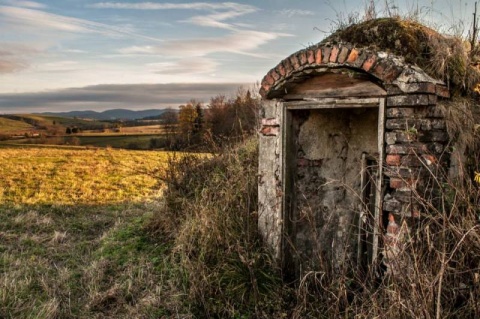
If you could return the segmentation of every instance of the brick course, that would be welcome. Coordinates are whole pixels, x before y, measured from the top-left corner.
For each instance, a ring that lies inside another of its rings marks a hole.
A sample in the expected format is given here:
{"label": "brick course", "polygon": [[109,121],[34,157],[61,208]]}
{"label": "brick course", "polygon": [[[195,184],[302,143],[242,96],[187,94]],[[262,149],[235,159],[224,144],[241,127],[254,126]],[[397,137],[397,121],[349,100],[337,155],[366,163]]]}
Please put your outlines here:
{"label": "brick course", "polygon": [[[292,75],[297,79],[309,74],[310,70],[325,67],[351,67],[359,69],[371,74],[387,85],[393,85],[388,90],[394,92],[415,94],[391,98],[386,105],[432,105],[436,103],[436,96],[444,98],[449,96],[448,88],[440,82],[436,82],[416,67],[406,64],[400,59],[392,55],[382,52],[374,52],[361,48],[355,48],[350,44],[340,43],[333,46],[329,44],[319,44],[297,52],[291,55],[270,71],[262,81],[261,88],[262,97],[269,98],[273,89],[282,92],[282,88],[278,84],[288,82],[288,78]],[[428,78],[434,82],[427,82]]]}

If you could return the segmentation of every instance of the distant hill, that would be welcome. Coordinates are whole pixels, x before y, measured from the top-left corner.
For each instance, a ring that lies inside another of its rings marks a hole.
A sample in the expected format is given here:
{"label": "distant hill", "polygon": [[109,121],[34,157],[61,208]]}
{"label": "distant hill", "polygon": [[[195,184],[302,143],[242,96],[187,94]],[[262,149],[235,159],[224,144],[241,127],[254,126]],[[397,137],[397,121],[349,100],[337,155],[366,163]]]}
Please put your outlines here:
{"label": "distant hill", "polygon": [[152,117],[159,116],[167,110],[161,109],[153,109],[136,111],[124,109],[113,109],[105,111],[101,112],[98,112],[90,110],[86,111],[54,112],[48,112],[40,113],[38,114],[52,116],[71,117],[75,117],[85,119],[108,120],[131,120],[142,119],[148,117]]}
{"label": "distant hill", "polygon": [[21,133],[24,131],[28,131],[33,129],[35,128],[31,125],[23,121],[19,120],[9,119],[10,118],[0,116],[0,134],[9,133],[7,134],[14,133]]}
{"label": "distant hill", "polygon": [[167,120],[172,118],[172,117],[176,118],[178,116],[179,110],[177,109],[173,109],[169,108],[171,109],[165,109],[161,114],[152,116],[148,116],[141,119],[144,120]]}

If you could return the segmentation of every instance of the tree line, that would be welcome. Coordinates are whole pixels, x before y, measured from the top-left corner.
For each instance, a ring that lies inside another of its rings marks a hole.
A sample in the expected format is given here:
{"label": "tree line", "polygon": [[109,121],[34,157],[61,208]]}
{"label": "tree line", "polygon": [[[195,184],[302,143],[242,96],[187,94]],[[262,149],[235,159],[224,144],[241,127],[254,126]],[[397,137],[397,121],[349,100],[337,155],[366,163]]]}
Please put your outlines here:
{"label": "tree line", "polygon": [[233,143],[237,142],[254,133],[257,126],[259,103],[259,98],[253,97],[250,91],[240,89],[234,98],[229,98],[224,95],[218,95],[211,98],[208,104],[203,103],[193,99],[187,103],[180,106],[178,112],[171,109],[161,114],[165,129],[165,138],[155,138],[151,140],[151,148],[165,148],[174,150],[187,149],[198,149],[216,147],[220,148]]}

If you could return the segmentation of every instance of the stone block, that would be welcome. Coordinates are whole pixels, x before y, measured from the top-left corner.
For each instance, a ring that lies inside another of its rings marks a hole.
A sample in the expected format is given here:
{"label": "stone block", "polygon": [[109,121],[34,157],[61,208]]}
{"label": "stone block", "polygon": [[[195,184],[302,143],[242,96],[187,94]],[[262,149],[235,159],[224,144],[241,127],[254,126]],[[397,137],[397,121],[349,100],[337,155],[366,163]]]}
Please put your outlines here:
{"label": "stone block", "polygon": [[374,54],[370,54],[365,61],[362,66],[362,69],[366,71],[366,72],[370,71],[370,70],[375,64],[377,60],[377,56]]}
{"label": "stone block", "polygon": [[289,58],[288,58],[284,60],[283,61],[282,63],[285,68],[286,74],[286,76],[288,76],[293,72],[294,68],[292,65],[292,64]]}
{"label": "stone block", "polygon": [[396,154],[405,155],[409,154],[413,155],[418,154],[424,154],[428,152],[428,148],[426,144],[420,143],[415,142],[415,143],[389,145],[387,145],[386,149],[386,153],[389,154]]}
{"label": "stone block", "polygon": [[313,50],[309,49],[308,51],[307,49],[307,60],[308,64],[313,64],[315,61],[315,52]]}
{"label": "stone block", "polygon": [[394,178],[390,178],[390,188],[395,189],[406,189],[415,188],[416,183],[417,181],[413,179],[405,180],[406,179]]}
{"label": "stone block", "polygon": [[380,79],[385,83],[391,83],[401,74],[402,70],[402,68],[397,66],[389,59],[385,59],[377,62],[373,68],[373,72],[372,72],[376,77]]}
{"label": "stone block", "polygon": [[332,48],[328,46],[324,46],[323,48],[322,46],[322,58],[323,56],[322,62],[323,64],[327,64],[328,63],[330,59],[330,55],[332,50]]}
{"label": "stone block", "polygon": [[300,65],[301,66],[302,66],[308,63],[307,58],[307,54],[305,50],[301,50],[303,51],[298,52],[297,57],[299,61]]}
{"label": "stone block", "polygon": [[413,117],[415,112],[415,109],[413,108],[401,108],[394,107],[390,108],[387,108],[386,112],[387,118],[398,118]]}
{"label": "stone block", "polygon": [[391,96],[403,94],[405,93],[399,88],[395,85],[389,84],[390,83],[385,83],[384,87],[385,87],[387,94],[387,95]]}
{"label": "stone block", "polygon": [[429,96],[426,94],[415,94],[413,95],[407,95],[391,96],[387,98],[387,107],[394,107],[409,106],[413,107],[418,106],[428,106],[429,104]]}
{"label": "stone block", "polygon": [[338,46],[334,46],[331,51],[330,57],[329,60],[330,63],[335,63],[337,62],[337,58],[340,50]]}
{"label": "stone block", "polygon": [[427,108],[427,112],[426,117],[433,118],[444,118],[445,115],[443,110],[441,107],[437,106],[430,106]]}
{"label": "stone block", "polygon": [[386,149],[386,153],[388,154],[392,154],[394,155],[399,154],[403,155],[404,154],[408,154],[410,151],[410,147],[409,147],[406,145],[398,144],[394,144],[396,145],[388,145]]}
{"label": "stone block", "polygon": [[404,179],[410,179],[414,177],[414,176],[418,176],[418,168],[415,168],[411,167],[407,168],[399,166],[387,166],[385,169],[385,175],[389,177],[394,177]]}
{"label": "stone block", "polygon": [[268,92],[270,90],[271,86],[272,85],[268,84],[267,77],[268,76],[264,77],[261,83],[261,87],[263,88],[265,92]]}
{"label": "stone block", "polygon": [[400,212],[402,208],[402,205],[399,201],[394,198],[390,198],[388,199],[384,199],[383,206],[383,210],[390,212]]}
{"label": "stone block", "polygon": [[369,54],[366,50],[361,50],[357,58],[352,64],[354,67],[361,68],[363,64],[367,58]]}
{"label": "stone block", "polygon": [[276,68],[277,72],[281,77],[285,77],[286,73],[285,67],[284,67],[282,63],[278,64]]}
{"label": "stone block", "polygon": [[422,142],[445,142],[449,140],[449,136],[448,136],[447,132],[439,130],[434,130],[430,131],[420,131],[418,139]]}
{"label": "stone block", "polygon": [[388,65],[386,61],[382,60],[383,61],[379,61],[372,69],[373,70],[372,73],[378,78],[383,80],[383,75],[388,67]]}
{"label": "stone block", "polygon": [[392,145],[396,143],[397,139],[397,133],[395,132],[389,132],[385,133],[385,141],[387,144],[388,145]]}
{"label": "stone block", "polygon": [[260,133],[261,134],[265,136],[278,136],[280,133],[280,128],[275,126],[265,126],[261,128]]}
{"label": "stone block", "polygon": [[433,95],[434,97],[436,93],[436,86],[434,83],[428,82],[424,82],[422,83],[418,83],[418,87],[416,91],[418,93],[428,93]]}
{"label": "stone block", "polygon": [[262,118],[261,120],[261,124],[264,126],[279,126],[280,124],[277,118]]}
{"label": "stone block", "polygon": [[315,63],[318,64],[322,64],[322,48],[320,47],[315,50]]}
{"label": "stone block", "polygon": [[355,48],[353,48],[350,52],[350,53],[346,61],[346,63],[351,64],[355,63],[359,55],[359,51]]}
{"label": "stone block", "polygon": [[402,68],[395,65],[390,65],[385,71],[382,75],[382,80],[383,78],[384,83],[391,83],[401,74],[402,70]]}
{"label": "stone block", "polygon": [[264,79],[267,84],[269,85],[273,85],[275,82],[275,80],[271,74],[271,72],[269,72],[265,77]]}
{"label": "stone block", "polygon": [[294,54],[295,55],[291,55],[289,59],[292,66],[293,70],[298,70],[300,66],[300,62],[297,56]]}
{"label": "stone block", "polygon": [[273,70],[270,70],[269,74],[271,75],[274,80],[274,82],[279,80],[281,78],[279,74],[277,73],[275,69],[271,69]]}
{"label": "stone block", "polygon": [[390,154],[386,156],[386,164],[390,166],[400,166],[401,162],[401,156],[396,154]]}
{"label": "stone block", "polygon": [[448,98],[450,97],[450,93],[447,87],[443,85],[438,85],[437,83],[436,88],[436,95],[441,97]]}
{"label": "stone block", "polygon": [[421,124],[422,124],[421,120],[411,119],[399,118],[396,118],[392,119],[387,119],[386,122],[386,129],[391,130],[408,130],[420,128]]}
{"label": "stone block", "polygon": [[400,131],[396,132],[397,142],[408,143],[414,142],[418,140],[418,134],[416,129],[414,128],[409,128],[409,129],[402,131]]}
{"label": "stone block", "polygon": [[338,56],[338,63],[342,64],[345,63],[346,60],[348,56],[350,50],[349,49],[347,46],[342,46],[341,50]]}

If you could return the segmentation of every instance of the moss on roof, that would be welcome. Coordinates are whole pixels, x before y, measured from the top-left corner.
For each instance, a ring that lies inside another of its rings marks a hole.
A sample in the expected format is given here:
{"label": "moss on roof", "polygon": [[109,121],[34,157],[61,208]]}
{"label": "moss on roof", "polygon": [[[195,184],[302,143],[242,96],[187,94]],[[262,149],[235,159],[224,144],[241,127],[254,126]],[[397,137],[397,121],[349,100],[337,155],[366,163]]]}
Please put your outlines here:
{"label": "moss on roof", "polygon": [[377,51],[385,51],[403,57],[407,63],[417,65],[434,78],[442,80],[448,85],[453,96],[473,94],[480,79],[480,71],[474,65],[473,59],[470,53],[470,44],[457,37],[443,35],[434,30],[415,21],[396,18],[379,18],[352,25],[337,31],[321,42],[329,43],[347,42],[359,47],[367,47]]}

